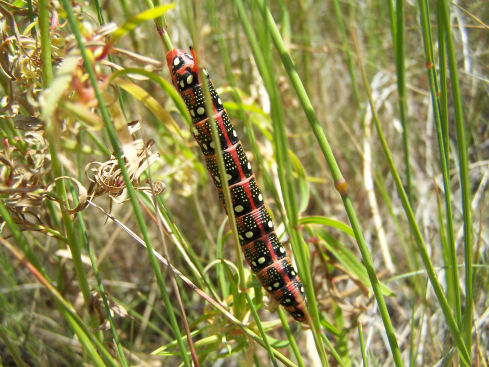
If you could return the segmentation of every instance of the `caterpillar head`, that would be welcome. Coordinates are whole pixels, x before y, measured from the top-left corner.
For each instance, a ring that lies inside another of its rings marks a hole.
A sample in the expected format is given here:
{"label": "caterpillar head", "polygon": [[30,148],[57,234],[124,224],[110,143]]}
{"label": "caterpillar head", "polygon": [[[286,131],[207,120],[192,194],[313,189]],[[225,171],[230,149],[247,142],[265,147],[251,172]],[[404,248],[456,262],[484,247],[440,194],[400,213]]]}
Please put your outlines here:
{"label": "caterpillar head", "polygon": [[[189,88],[199,83],[198,70],[197,64],[195,62],[195,58],[191,55],[180,49],[175,48],[168,52],[167,57],[167,62],[169,70],[170,70],[173,83],[176,88],[180,93]],[[191,50],[192,54],[194,54],[192,48]]]}

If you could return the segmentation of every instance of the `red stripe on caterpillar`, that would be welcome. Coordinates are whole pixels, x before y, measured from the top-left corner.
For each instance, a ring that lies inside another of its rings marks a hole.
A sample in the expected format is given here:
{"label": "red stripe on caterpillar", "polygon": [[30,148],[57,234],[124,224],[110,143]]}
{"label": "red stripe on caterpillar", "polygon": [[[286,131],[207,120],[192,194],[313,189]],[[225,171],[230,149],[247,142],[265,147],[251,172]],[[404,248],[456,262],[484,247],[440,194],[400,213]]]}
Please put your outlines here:
{"label": "red stripe on caterpillar", "polygon": [[[233,207],[241,246],[246,260],[263,286],[297,321],[306,322],[304,290],[296,271],[274,231],[273,223],[268,209],[264,202],[262,193],[258,187],[250,164],[220,99],[205,68],[204,73],[207,78],[213,109],[212,113],[217,126]],[[167,61],[174,86],[182,97],[191,116],[193,124],[192,132],[202,151],[209,172],[218,191],[220,201],[224,206],[224,198],[212,139],[209,127],[209,120],[205,106],[203,87],[198,68],[192,56],[179,49],[173,49],[167,53]]]}

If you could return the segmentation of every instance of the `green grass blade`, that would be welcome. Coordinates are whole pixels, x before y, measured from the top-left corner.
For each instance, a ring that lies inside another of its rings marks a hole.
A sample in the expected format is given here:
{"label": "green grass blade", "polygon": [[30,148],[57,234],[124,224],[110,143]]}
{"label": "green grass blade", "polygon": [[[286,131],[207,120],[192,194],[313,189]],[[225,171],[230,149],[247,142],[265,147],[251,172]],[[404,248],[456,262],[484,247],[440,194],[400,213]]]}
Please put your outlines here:
{"label": "green grass blade", "polygon": [[471,351],[472,347],[473,305],[473,288],[472,229],[471,200],[471,183],[469,177],[468,166],[467,145],[465,134],[464,118],[457,66],[456,54],[451,25],[449,7],[447,0],[441,0],[441,16],[446,34],[447,55],[450,74],[455,116],[455,120],[459,165],[459,170],[461,189],[461,199],[463,208],[464,236],[465,283],[465,293],[466,295],[463,319],[463,331],[467,350]]}
{"label": "green grass blade", "polygon": [[311,216],[307,217],[303,217],[299,219],[299,224],[303,225],[306,224],[318,224],[323,225],[328,227],[332,227],[342,231],[347,234],[354,238],[355,235],[352,229],[347,225],[337,220],[321,216]]}
{"label": "green grass blade", "polygon": [[51,47],[50,36],[50,16],[49,11],[48,0],[39,0],[38,9],[38,18],[40,30],[41,38],[41,63],[42,71],[43,87],[46,88],[50,85],[53,76],[52,65]]}
{"label": "green grass blade", "polygon": [[411,228],[412,233],[417,244],[422,259],[432,286],[449,328],[456,345],[464,362],[468,364],[470,360],[469,355],[463,340],[462,336],[451,311],[440,283],[435,272],[433,265],[416,220],[407,195],[404,189],[389,148],[385,139],[372,96],[366,74],[362,64],[361,66],[362,76],[365,88],[369,97],[370,106],[372,111],[373,117],[381,145],[389,167],[390,172],[393,177],[396,187]]}
{"label": "green grass blade", "polygon": [[[263,49],[267,50],[269,47],[262,48],[258,43],[257,38],[241,1],[235,0],[234,3],[238,11],[239,17],[246,34],[253,53],[254,58],[263,80],[271,101],[271,114],[274,127],[274,139],[276,146],[276,156],[279,169],[279,179],[281,184],[288,220],[289,230],[292,240],[292,248],[298,264],[298,270],[305,288],[313,321],[313,326],[312,330],[318,353],[324,365],[328,365],[325,349],[319,335],[320,325],[319,314],[312,284],[312,279],[308,263],[308,255],[306,252],[307,247],[301,235],[297,229],[298,216],[297,216],[294,187],[291,181],[290,175],[285,177],[284,167],[290,167],[287,145],[287,139],[284,126],[282,106],[277,89],[276,84],[268,67],[266,59],[261,50]],[[268,33],[271,25],[267,23],[266,28]]]}
{"label": "green grass blade", "polygon": [[[92,333],[89,326],[79,317],[74,308],[56,289],[46,277],[25,257],[11,244],[0,235],[0,242],[17,260],[21,262],[44,288],[46,289],[60,309],[66,320],[79,339],[86,351],[90,356],[92,362],[97,366],[104,366],[108,365],[116,367],[117,363],[113,359],[105,347]],[[104,357],[106,363],[103,362],[97,351]]]}
{"label": "green grass blade", "polygon": [[[118,142],[115,130],[110,120],[109,112],[105,106],[102,96],[99,90],[91,62],[84,45],[75,19],[70,5],[67,0],[62,0],[63,5],[67,13],[69,22],[76,39],[89,76],[95,94],[99,105],[99,109],[105,124],[106,129],[121,171],[136,218],[146,244],[151,265],[157,280],[157,283],[164,301],[176,339],[180,341],[180,332],[174,312],[165,285],[162,274],[157,261],[152,251],[152,246],[146,226],[136,195],[135,191],[131,184]],[[190,362],[183,343],[179,343],[179,347],[182,359],[187,367],[190,367]]]}
{"label": "green grass blade", "polygon": [[409,138],[408,134],[410,130],[407,123],[406,83],[405,68],[405,29],[404,0],[396,0],[395,15],[395,19],[391,18],[391,23],[395,22],[396,26],[391,28],[395,29],[395,31],[392,35],[394,45],[397,80],[397,84],[399,103],[400,118],[402,127],[402,131],[404,154],[406,185],[406,192],[411,203],[413,199],[409,145]]}
{"label": "green grass blade", "polygon": [[100,274],[98,268],[93,250],[88,237],[88,233],[83,217],[82,213],[76,213],[80,224],[80,233],[82,240],[90,258],[91,263],[94,274],[96,278],[100,297],[101,297],[103,302],[106,313],[108,319],[119,358],[119,361],[123,367],[127,367],[128,365],[124,354],[122,345],[120,341],[116,326],[112,315],[112,311],[109,306],[107,298]]}
{"label": "green grass blade", "polygon": [[132,31],[142,23],[154,19],[159,18],[167,12],[175,7],[174,2],[169,4],[160,6],[149,9],[138,14],[134,16],[128,20],[115,31],[112,36],[108,43],[108,46],[115,44],[119,39],[128,33]]}
{"label": "green grass blade", "polygon": [[268,26],[274,43],[278,51],[283,64],[286,71],[298,96],[299,100],[318,142],[329,167],[335,183],[335,186],[341,194],[350,221],[369,276],[373,291],[375,295],[388,337],[391,349],[396,366],[403,366],[397,341],[384,298],[380,289],[380,285],[375,272],[372,259],[366,244],[350,198],[346,195],[346,182],[343,177],[326,137],[320,125],[309,98],[280,35],[272,15],[265,6],[264,2],[260,0],[259,2],[264,14],[264,20]]}
{"label": "green grass blade", "polygon": [[[41,38],[41,60],[43,83],[44,90],[50,87],[53,76],[51,51],[50,28],[50,15],[48,12],[48,2],[45,0],[41,0],[38,7]],[[68,243],[79,284],[82,293],[86,304],[88,304],[90,294],[88,282],[86,276],[81,259],[81,253],[79,245],[74,234],[74,227],[70,215],[62,210],[61,213],[65,231],[68,239]],[[55,179],[63,175],[57,149],[57,143],[54,137],[54,123],[47,117],[46,126],[46,135],[49,146],[49,152],[51,157],[53,174]],[[56,180],[56,193],[64,202],[68,202],[65,186],[63,180]],[[94,328],[96,325],[96,320],[91,317],[91,323]]]}
{"label": "green grass blade", "polygon": [[363,364],[363,367],[367,367],[369,366],[367,357],[365,349],[365,345],[363,331],[362,325],[359,321],[357,325],[358,326],[358,330],[360,345],[361,352]]}
{"label": "green grass blade", "polygon": [[[461,327],[461,304],[459,288],[459,281],[456,248],[451,199],[451,193],[449,171],[449,151],[448,140],[445,139],[445,133],[448,122],[446,111],[446,76],[443,71],[445,67],[444,45],[443,39],[439,43],[440,47],[439,51],[442,74],[440,73],[442,93],[445,97],[440,105],[438,96],[439,92],[436,81],[436,73],[434,67],[433,55],[434,55],[432,38],[429,23],[429,11],[427,1],[420,1],[419,4],[423,39],[427,70],[428,75],[435,122],[443,181],[444,188],[448,246],[445,256],[448,260],[447,276],[449,280],[448,283],[447,296],[454,311],[458,326]],[[444,27],[441,23],[439,33]],[[444,34],[439,36],[444,39]]]}

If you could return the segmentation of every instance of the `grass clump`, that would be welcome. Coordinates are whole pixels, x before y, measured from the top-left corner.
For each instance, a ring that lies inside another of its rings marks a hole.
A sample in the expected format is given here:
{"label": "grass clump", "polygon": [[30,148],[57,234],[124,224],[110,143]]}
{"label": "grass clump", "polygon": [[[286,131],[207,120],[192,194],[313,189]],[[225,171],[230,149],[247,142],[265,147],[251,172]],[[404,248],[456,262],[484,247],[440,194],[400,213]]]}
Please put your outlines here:
{"label": "grass clump", "polygon": [[[487,365],[488,260],[487,221],[488,195],[487,62],[489,11],[482,1],[452,4],[445,1],[299,2],[296,6],[284,1],[181,2],[167,5],[126,1],[81,3],[63,2],[0,2],[0,89],[0,136],[0,218],[0,359],[4,365],[187,365],[359,365]],[[164,52],[173,45],[183,49],[192,44],[211,75],[257,174],[280,235],[293,255],[306,290],[312,321],[310,326],[299,325],[269,300],[249,268],[238,261],[230,229],[190,131],[190,117],[173,87],[164,63]]]}

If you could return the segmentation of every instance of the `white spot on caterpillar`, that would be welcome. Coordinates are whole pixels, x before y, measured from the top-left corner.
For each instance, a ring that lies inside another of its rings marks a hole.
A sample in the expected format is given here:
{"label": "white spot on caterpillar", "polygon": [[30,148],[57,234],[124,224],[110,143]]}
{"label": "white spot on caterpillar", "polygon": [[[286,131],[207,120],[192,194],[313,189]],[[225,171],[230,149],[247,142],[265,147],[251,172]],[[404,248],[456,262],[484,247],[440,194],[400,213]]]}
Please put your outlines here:
{"label": "white spot on caterpillar", "polygon": [[219,97],[217,101],[219,105],[222,105],[222,101]]}
{"label": "white spot on caterpillar", "polygon": [[173,61],[173,65],[176,66],[178,66],[179,65],[181,61],[179,57],[175,57]]}
{"label": "white spot on caterpillar", "polygon": [[185,84],[183,80],[181,81],[180,82],[180,86],[182,89],[185,85]]}
{"label": "white spot on caterpillar", "polygon": [[272,291],[273,289],[273,288],[269,286],[267,289],[268,291]]}
{"label": "white spot on caterpillar", "polygon": [[187,77],[186,81],[189,86],[193,81],[193,75],[191,74]]}
{"label": "white spot on caterpillar", "polygon": [[214,143],[212,140],[209,145],[210,145],[210,147],[214,149]]}
{"label": "white spot on caterpillar", "polygon": [[245,233],[245,237],[248,238],[254,237],[253,236],[253,232],[249,231]]}
{"label": "white spot on caterpillar", "polygon": [[300,288],[300,292],[303,293],[304,293],[304,289],[302,285]]}
{"label": "white spot on caterpillar", "polygon": [[274,288],[278,288],[280,284],[279,282],[275,282],[273,285]]}
{"label": "white spot on caterpillar", "polygon": [[250,169],[252,168],[250,163],[248,161],[247,166],[248,170],[252,170]]}
{"label": "white spot on caterpillar", "polygon": [[217,175],[213,178],[215,178],[215,181],[219,183],[220,181],[220,179],[218,175]]}
{"label": "white spot on caterpillar", "polygon": [[242,212],[244,209],[245,208],[241,205],[237,205],[235,208],[235,211],[238,213]]}
{"label": "white spot on caterpillar", "polygon": [[264,264],[266,260],[266,259],[265,257],[261,257],[257,259],[258,263],[260,264]]}
{"label": "white spot on caterpillar", "polygon": [[236,129],[235,131],[234,128],[232,133],[234,137],[237,137],[237,134]]}
{"label": "white spot on caterpillar", "polygon": [[192,117],[195,117],[195,113],[194,109],[190,109],[190,113]]}
{"label": "white spot on caterpillar", "polygon": [[207,76],[209,75],[207,71],[208,70],[204,68],[203,71],[204,75]]}
{"label": "white spot on caterpillar", "polygon": [[271,220],[269,221],[268,222],[268,226],[269,228],[273,228],[273,224]]}
{"label": "white spot on caterpillar", "polygon": [[252,265],[255,266],[258,264],[254,261],[252,261]]}
{"label": "white spot on caterpillar", "polygon": [[297,275],[295,274],[297,273],[293,270],[289,273],[293,276]]}
{"label": "white spot on caterpillar", "polygon": [[[207,144],[203,143],[202,146],[203,149],[208,150]],[[217,175],[216,177],[218,177]]]}
{"label": "white spot on caterpillar", "polygon": [[280,246],[279,250],[282,254],[285,253],[285,249],[281,246]]}
{"label": "white spot on caterpillar", "polygon": [[197,110],[197,114],[199,115],[203,115],[205,112],[205,108],[201,106],[202,107],[198,107]]}
{"label": "white spot on caterpillar", "polygon": [[289,298],[286,298],[285,301],[286,303],[290,303],[293,301]]}
{"label": "white spot on caterpillar", "polygon": [[244,239],[240,233],[239,238],[240,240],[244,240]]}
{"label": "white spot on caterpillar", "polygon": [[199,135],[199,132],[197,128],[193,127],[192,130],[192,131],[196,137],[197,136]]}
{"label": "white spot on caterpillar", "polygon": [[263,201],[263,197],[262,194],[259,194],[258,197],[258,199],[260,202]]}

